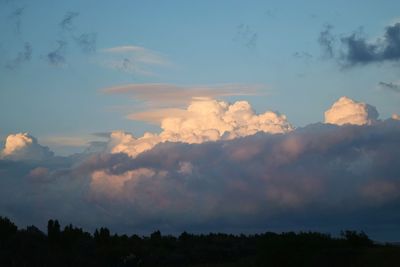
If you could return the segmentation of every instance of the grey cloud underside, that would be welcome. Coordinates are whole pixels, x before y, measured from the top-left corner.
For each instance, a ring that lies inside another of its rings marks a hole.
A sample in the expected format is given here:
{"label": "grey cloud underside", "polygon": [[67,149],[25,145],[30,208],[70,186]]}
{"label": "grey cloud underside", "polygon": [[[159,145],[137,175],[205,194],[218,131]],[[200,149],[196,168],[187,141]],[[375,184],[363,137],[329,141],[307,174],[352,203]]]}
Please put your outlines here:
{"label": "grey cloud underside", "polygon": [[[199,231],[248,231],[310,229],[330,231],[356,227],[368,231],[373,235],[381,237],[390,234],[377,229],[387,229],[394,238],[400,238],[400,166],[400,121],[389,120],[370,126],[338,126],[322,124],[311,125],[286,134],[271,135],[262,133],[229,141],[206,142],[201,144],[163,143],[133,159],[125,154],[95,153],[68,158],[64,164],[59,159],[57,163],[41,162],[28,166],[23,162],[1,161],[0,184],[0,212],[22,223],[44,223],[48,217],[56,217],[66,223],[70,222],[90,228],[100,225],[107,225],[114,230],[125,232],[138,232],[159,229],[170,232],[186,230]],[[97,173],[97,184],[93,184],[93,173]],[[40,180],[41,173],[50,177]],[[31,171],[39,166],[44,168]],[[15,196],[9,192],[19,192]]]}

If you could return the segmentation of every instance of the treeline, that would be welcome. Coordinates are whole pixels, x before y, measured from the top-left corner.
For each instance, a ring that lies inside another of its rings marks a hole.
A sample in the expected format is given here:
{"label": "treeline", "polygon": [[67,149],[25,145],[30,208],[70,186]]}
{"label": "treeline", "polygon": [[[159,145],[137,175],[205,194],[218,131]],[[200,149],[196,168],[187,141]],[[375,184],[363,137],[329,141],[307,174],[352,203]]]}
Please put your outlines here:
{"label": "treeline", "polygon": [[196,235],[184,232],[178,237],[167,235],[162,235],[160,231],[156,231],[147,237],[111,234],[107,228],[99,228],[92,234],[72,225],[68,225],[62,228],[57,220],[49,220],[46,234],[34,226],[30,226],[25,229],[19,229],[9,218],[0,217],[0,266],[141,266],[145,267],[170,266],[216,267],[229,266],[380,266],[399,266],[400,260],[400,249],[395,246],[374,244],[364,232],[344,231],[340,238],[334,238],[328,234],[309,232],[268,233],[252,235],[238,235],[215,233]]}

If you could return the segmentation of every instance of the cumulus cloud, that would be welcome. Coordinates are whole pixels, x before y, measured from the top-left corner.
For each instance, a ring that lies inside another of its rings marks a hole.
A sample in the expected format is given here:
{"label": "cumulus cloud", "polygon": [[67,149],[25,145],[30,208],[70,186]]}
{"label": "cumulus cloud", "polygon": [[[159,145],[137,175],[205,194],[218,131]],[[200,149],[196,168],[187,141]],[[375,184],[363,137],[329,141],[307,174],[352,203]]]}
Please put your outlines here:
{"label": "cumulus cloud", "polygon": [[38,143],[36,138],[32,136],[27,133],[19,133],[15,134],[8,135],[5,141],[5,146],[1,153],[1,158],[5,159],[18,160],[42,160],[53,156],[53,153],[46,147],[42,146]]}
{"label": "cumulus cloud", "polygon": [[325,112],[325,123],[335,124],[340,125],[349,124],[360,125],[371,124],[376,121],[379,115],[375,107],[365,103],[355,101],[349,98],[344,96],[342,97],[333,104],[332,107]]}
{"label": "cumulus cloud", "polygon": [[[252,135],[258,132],[265,132],[274,134],[281,133],[285,133],[294,129],[287,120],[285,115],[270,111],[260,114],[256,114],[248,102],[244,101],[238,101],[232,104],[222,101],[205,98],[193,100],[187,109],[175,109],[173,113],[164,113],[164,116],[160,118],[160,125],[163,131],[159,134],[146,133],[143,137],[135,138],[133,135],[121,132],[115,132],[111,134],[110,145],[110,152],[115,153],[124,152],[133,157],[144,151],[147,151],[159,143],[168,141],[172,142],[201,143],[209,141],[226,140]],[[154,119],[154,114],[150,113],[151,119]],[[135,113],[131,118],[136,119]],[[146,116],[142,113],[143,119]]]}

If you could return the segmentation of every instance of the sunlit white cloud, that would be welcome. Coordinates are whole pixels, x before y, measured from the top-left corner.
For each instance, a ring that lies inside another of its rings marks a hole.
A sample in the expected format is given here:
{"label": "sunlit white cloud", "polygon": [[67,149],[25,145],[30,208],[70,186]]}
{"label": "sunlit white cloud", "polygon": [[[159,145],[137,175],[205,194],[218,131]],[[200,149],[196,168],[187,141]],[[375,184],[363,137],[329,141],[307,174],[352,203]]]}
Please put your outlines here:
{"label": "sunlit white cloud", "polygon": [[338,125],[350,124],[361,125],[370,124],[376,121],[379,115],[375,107],[365,103],[355,101],[347,97],[342,97],[334,103],[330,109],[325,112],[325,123],[337,124]]}
{"label": "sunlit white cloud", "polygon": [[196,99],[185,109],[179,109],[167,110],[170,112],[157,111],[153,111],[147,114],[143,112],[138,115],[136,114],[131,115],[130,118],[135,119],[141,118],[147,121],[159,120],[162,131],[160,134],[147,133],[142,137],[136,139],[133,135],[121,132],[115,132],[111,134],[111,147],[110,152],[115,153],[123,152],[135,157],[140,153],[150,149],[160,142],[172,142],[201,143],[209,141],[225,140],[252,135],[258,132],[265,132],[274,134],[281,133],[285,133],[294,129],[284,115],[270,111],[260,114],[256,114],[248,102],[244,101],[238,101],[232,104],[223,101],[219,101],[211,99]]}
{"label": "sunlit white cloud", "polygon": [[6,159],[19,160],[42,160],[53,156],[53,153],[46,147],[42,146],[38,143],[36,138],[32,136],[27,133],[19,133],[15,134],[12,134],[7,137],[5,141],[5,148],[1,151],[0,158]]}

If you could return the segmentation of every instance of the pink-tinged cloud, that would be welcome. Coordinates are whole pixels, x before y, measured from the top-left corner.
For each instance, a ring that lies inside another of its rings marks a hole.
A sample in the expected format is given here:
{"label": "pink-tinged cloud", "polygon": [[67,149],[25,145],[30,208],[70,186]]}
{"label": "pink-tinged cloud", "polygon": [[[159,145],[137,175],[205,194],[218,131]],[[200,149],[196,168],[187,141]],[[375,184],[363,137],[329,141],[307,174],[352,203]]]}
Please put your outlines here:
{"label": "pink-tinged cloud", "polygon": [[357,102],[349,98],[344,96],[335,102],[330,109],[325,112],[325,123],[335,124],[340,125],[349,124],[360,125],[371,124],[377,120],[379,115],[375,107],[361,102]]}
{"label": "pink-tinged cloud", "polygon": [[190,103],[194,99],[198,101],[202,99],[207,100],[211,98],[216,98],[230,96],[234,96],[255,95],[260,94],[261,89],[265,89],[265,86],[254,84],[227,84],[205,85],[201,85],[181,86],[172,84],[154,83],[146,83],[144,84],[128,84],[102,89],[102,92],[106,94],[127,95],[149,106],[154,107],[175,108],[184,106]]}
{"label": "pink-tinged cloud", "polygon": [[166,142],[200,143],[212,141],[233,139],[255,134],[259,132],[264,132],[274,134],[286,133],[292,131],[293,128],[284,115],[270,111],[260,114],[256,114],[248,102],[244,101],[238,101],[232,104],[226,102],[209,99],[203,99],[199,100],[193,100],[186,109],[174,110],[174,112],[161,114],[161,125],[162,132],[158,134],[147,133],[143,136],[136,139],[133,135],[122,132],[113,132],[110,137],[109,150],[113,153],[123,152],[133,157],[152,148],[159,143]]}
{"label": "pink-tinged cloud", "polygon": [[19,133],[13,134],[7,136],[5,143],[5,148],[1,151],[0,158],[6,159],[17,160],[42,160],[53,156],[53,153],[46,147],[42,146],[38,143],[36,138],[32,136],[27,133]]}

